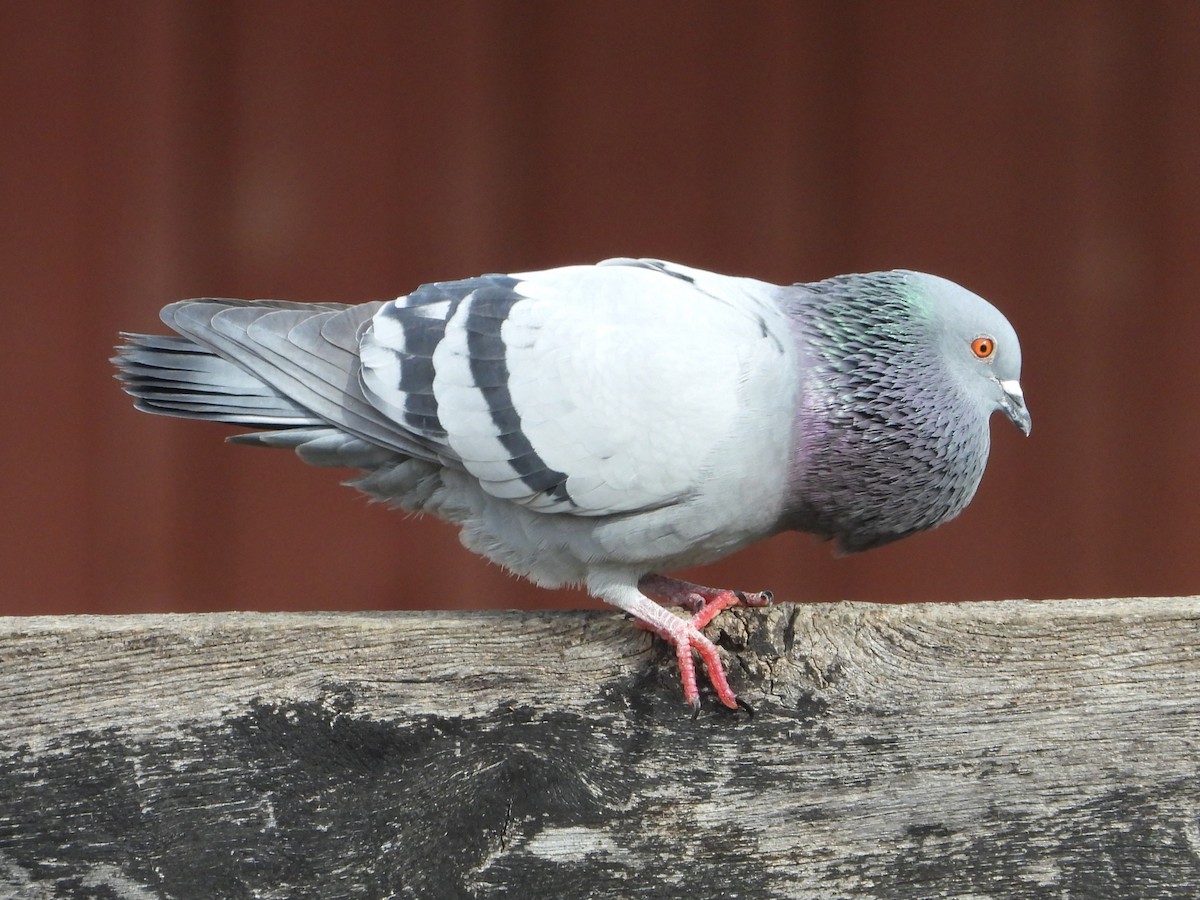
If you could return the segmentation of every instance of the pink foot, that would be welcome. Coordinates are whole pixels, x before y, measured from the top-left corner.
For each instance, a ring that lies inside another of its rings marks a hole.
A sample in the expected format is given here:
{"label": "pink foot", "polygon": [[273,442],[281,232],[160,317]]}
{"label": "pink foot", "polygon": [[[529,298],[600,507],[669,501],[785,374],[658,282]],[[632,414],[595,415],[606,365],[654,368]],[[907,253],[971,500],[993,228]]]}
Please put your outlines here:
{"label": "pink foot", "polygon": [[720,611],[735,605],[765,606],[773,599],[769,591],[749,595],[737,591],[710,588],[659,575],[647,575],[639,581],[639,589],[659,602],[690,609],[695,613],[689,620],[672,616],[664,623],[638,622],[674,646],[685,700],[697,713],[700,705],[693,652],[701,657],[712,685],[720,701],[729,708],[736,709],[739,705],[736,695],[729,686],[717,648],[701,631]]}
{"label": "pink foot", "polygon": [[680,619],[676,617],[679,624],[662,627],[645,623],[638,623],[674,646],[685,701],[698,714],[700,703],[693,651],[699,655],[703,662],[711,684],[722,703],[730,708],[736,709],[738,705],[736,696],[729,686],[716,646],[699,629],[693,620]]}

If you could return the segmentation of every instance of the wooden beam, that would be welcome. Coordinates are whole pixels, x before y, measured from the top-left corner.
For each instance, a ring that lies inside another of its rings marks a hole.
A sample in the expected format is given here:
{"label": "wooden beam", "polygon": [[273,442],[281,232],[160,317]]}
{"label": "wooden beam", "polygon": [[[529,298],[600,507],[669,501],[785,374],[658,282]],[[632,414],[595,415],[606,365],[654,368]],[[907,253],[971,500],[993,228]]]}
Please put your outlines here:
{"label": "wooden beam", "polygon": [[733,685],[757,712],[726,711],[709,695],[697,721],[683,707],[670,653],[616,615],[603,613],[232,614],[0,619],[0,895],[19,897],[801,897],[1195,897],[1200,892],[1200,598],[885,606],[865,604],[787,605],[726,613],[709,629],[726,653]]}

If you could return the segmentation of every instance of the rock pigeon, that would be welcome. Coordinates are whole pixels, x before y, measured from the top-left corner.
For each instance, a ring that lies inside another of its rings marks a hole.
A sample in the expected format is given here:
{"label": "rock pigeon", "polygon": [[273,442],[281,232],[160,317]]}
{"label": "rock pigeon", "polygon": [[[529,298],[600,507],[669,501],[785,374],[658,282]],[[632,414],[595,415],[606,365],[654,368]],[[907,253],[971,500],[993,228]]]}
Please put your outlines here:
{"label": "rock pigeon", "polygon": [[1016,333],[1002,314],[980,297],[944,278],[905,270],[847,275],[787,287],[656,260],[619,258],[598,263],[426,284],[394,301],[357,304],[197,299],[166,305],[161,317],[177,336],[126,334],[114,360],[124,388],[144,411],[250,427],[232,442],[293,450],[308,464],[361,469],[349,485],[407,511],[432,513],[459,526],[463,545],[541,586],[582,585],[673,645],[687,704],[699,709],[694,655],[699,654],[719,701],[736,709],[717,649],[701,630],[722,608],[767,603],[771,595],[710,588],[670,578],[665,572],[717,559],[780,531],[799,530],[833,540],[844,551],[862,551],[938,525],[960,513],[976,491],[989,453],[989,416],[1000,410],[1028,435],[1030,420],[1019,381],[1022,358]]}

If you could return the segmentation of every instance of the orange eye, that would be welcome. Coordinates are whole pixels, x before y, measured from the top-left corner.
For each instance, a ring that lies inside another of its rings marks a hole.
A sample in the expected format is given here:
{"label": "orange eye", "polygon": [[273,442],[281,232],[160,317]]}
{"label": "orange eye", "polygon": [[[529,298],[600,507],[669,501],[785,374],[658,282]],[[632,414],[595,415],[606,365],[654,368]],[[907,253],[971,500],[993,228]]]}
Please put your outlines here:
{"label": "orange eye", "polygon": [[974,339],[971,344],[971,348],[974,354],[980,359],[988,359],[994,354],[995,348],[995,341],[991,338],[986,336],[982,336]]}

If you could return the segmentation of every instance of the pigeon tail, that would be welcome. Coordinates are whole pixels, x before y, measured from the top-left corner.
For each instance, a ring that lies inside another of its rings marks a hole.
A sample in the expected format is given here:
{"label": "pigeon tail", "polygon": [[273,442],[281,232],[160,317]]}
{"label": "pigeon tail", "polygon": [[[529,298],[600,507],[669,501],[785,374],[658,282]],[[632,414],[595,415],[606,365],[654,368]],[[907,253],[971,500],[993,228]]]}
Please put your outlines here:
{"label": "pigeon tail", "polygon": [[123,341],[111,361],[119,370],[116,376],[125,391],[134,398],[136,408],[147,412],[266,429],[321,426],[325,422],[245,370],[185,337],[122,333]]}

